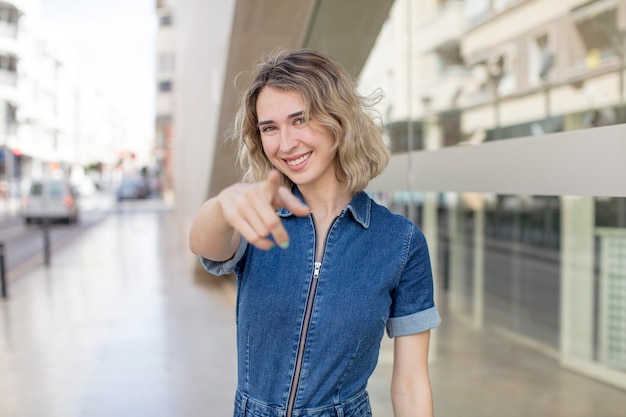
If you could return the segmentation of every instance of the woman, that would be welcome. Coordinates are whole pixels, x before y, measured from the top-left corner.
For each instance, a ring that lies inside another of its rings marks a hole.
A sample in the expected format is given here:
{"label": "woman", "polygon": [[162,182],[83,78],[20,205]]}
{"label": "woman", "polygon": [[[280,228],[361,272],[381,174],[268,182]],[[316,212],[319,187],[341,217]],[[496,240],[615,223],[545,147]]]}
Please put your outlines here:
{"label": "woman", "polygon": [[433,300],[433,284],[427,246],[422,233],[412,222],[378,205],[361,190],[384,169],[390,157],[380,129],[366,111],[366,101],[357,94],[354,82],[342,66],[313,51],[277,52],[255,67],[250,85],[244,93],[234,132],[239,145],[239,158],[245,171],[243,182],[228,187],[202,205],[190,231],[190,247],[210,273],[219,275],[235,272],[238,278],[237,309],[238,385],[235,402],[235,416],[291,417],[372,416],[365,385],[376,365],[383,332],[394,338],[394,363],[391,392],[395,417],[434,415],[427,360],[430,330],[441,322]]}

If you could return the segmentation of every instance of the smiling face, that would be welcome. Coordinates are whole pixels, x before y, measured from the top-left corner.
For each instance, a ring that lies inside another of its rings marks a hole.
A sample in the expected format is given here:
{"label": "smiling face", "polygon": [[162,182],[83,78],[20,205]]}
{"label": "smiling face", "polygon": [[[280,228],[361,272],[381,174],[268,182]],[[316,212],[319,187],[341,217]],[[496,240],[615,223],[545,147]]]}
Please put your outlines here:
{"label": "smiling face", "polygon": [[305,102],[298,92],[281,90],[266,86],[262,89],[257,98],[256,109],[258,120],[258,125],[264,152],[274,167],[280,171],[299,187],[322,187],[335,185],[339,182],[336,175],[334,139],[330,131],[319,123],[312,120],[305,120]]}

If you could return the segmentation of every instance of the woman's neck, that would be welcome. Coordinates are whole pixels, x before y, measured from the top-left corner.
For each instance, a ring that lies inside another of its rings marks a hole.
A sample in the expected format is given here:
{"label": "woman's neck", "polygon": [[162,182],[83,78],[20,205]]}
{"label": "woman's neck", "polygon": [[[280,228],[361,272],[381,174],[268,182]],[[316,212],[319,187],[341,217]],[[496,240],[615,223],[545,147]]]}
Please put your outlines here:
{"label": "woman's neck", "polygon": [[317,219],[327,219],[336,217],[347,204],[351,201],[353,194],[340,182],[336,186],[320,188],[306,187],[299,188],[307,205],[313,214]]}
{"label": "woman's neck", "polygon": [[302,195],[312,214],[316,228],[316,237],[317,241],[315,259],[318,263],[322,261],[325,248],[325,242],[330,228],[335,218],[340,214],[342,210],[350,201],[353,195],[343,184],[338,183],[335,185],[315,188],[306,186],[299,188]]}

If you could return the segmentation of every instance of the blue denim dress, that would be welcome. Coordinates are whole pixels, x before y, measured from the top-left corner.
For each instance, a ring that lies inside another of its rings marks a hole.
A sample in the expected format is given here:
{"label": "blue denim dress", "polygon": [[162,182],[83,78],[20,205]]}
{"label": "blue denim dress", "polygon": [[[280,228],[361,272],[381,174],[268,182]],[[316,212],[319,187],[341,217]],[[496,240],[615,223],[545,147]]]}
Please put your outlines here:
{"label": "blue denim dress", "polygon": [[[316,233],[313,217],[297,217],[284,208],[277,211],[290,237],[289,249],[258,250],[243,240],[232,260],[217,263],[201,257],[202,265],[212,274],[221,275],[234,272],[238,279],[236,315],[238,356],[238,386],[235,398],[235,417],[349,417],[372,416],[366,390],[367,382],[377,363],[381,340],[386,329],[389,338],[417,333],[439,326],[440,318],[433,300],[433,282],[427,244],[421,231],[406,218],[392,213],[376,203],[364,192],[358,192],[329,228],[322,261],[316,262]],[[301,195],[295,187],[293,192],[302,199]]]}

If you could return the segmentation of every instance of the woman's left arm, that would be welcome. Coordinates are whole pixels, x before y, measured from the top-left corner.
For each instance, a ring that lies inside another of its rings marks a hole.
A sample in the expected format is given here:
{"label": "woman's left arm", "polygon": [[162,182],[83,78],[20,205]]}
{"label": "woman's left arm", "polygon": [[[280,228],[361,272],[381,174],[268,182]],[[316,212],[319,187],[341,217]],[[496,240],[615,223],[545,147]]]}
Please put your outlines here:
{"label": "woman's left arm", "polygon": [[432,393],[428,368],[428,355],[430,335],[430,330],[419,333],[405,336],[399,336],[394,339],[394,355],[393,372],[391,386],[391,395],[394,417],[430,417],[434,416]]}

